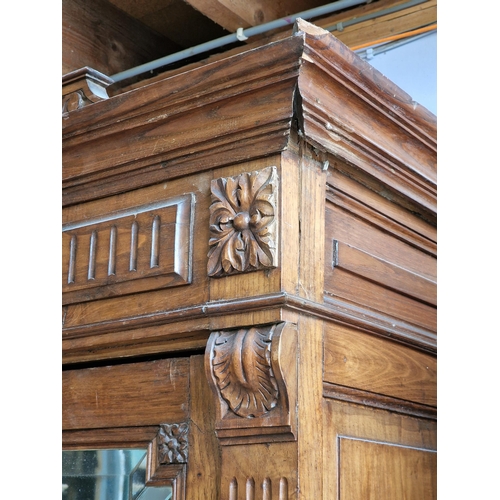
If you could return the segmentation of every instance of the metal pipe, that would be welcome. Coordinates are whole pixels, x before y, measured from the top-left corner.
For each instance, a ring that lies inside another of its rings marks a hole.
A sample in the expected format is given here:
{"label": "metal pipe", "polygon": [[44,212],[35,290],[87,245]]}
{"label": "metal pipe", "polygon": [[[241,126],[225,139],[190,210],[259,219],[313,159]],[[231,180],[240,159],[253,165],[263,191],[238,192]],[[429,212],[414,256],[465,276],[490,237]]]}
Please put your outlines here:
{"label": "metal pipe", "polygon": [[304,11],[291,16],[287,16],[264,24],[244,29],[240,28],[237,32],[225,36],[181,51],[138,66],[111,76],[111,79],[115,82],[121,81],[126,79],[187,58],[194,55],[200,54],[225,45],[246,39],[250,37],[270,31],[275,29],[293,24],[298,17],[306,20],[324,15],[347,8],[366,3],[371,0],[337,0],[337,1],[315,8]]}
{"label": "metal pipe", "polygon": [[409,37],[405,39],[387,43],[379,46],[379,47],[359,49],[354,52],[363,59],[370,59],[375,56],[389,51],[393,49],[397,48],[409,43],[413,42],[430,35],[435,34],[438,30],[434,30],[418,35]]}

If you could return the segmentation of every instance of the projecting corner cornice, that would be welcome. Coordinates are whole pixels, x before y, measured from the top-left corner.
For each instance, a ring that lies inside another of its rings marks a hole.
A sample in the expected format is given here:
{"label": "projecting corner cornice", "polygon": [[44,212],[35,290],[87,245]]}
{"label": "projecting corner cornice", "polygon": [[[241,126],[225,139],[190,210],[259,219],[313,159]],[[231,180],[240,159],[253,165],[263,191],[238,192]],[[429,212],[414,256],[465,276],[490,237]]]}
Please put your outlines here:
{"label": "projecting corner cornice", "polygon": [[219,166],[266,156],[285,150],[290,144],[292,129],[296,127],[305,141],[353,166],[430,213],[436,213],[436,117],[419,105],[372,67],[353,53],[330,33],[302,20],[297,20],[293,36],[141,87],[63,114],[63,205],[108,195]]}
{"label": "projecting corner cornice", "polygon": [[296,24],[296,35],[301,35],[305,41],[298,81],[297,113],[301,135],[318,149],[325,151],[356,167],[397,193],[421,206],[426,212],[436,216],[437,174],[436,170],[437,134],[437,118],[369,64],[364,61],[330,33],[303,20],[298,20]]}

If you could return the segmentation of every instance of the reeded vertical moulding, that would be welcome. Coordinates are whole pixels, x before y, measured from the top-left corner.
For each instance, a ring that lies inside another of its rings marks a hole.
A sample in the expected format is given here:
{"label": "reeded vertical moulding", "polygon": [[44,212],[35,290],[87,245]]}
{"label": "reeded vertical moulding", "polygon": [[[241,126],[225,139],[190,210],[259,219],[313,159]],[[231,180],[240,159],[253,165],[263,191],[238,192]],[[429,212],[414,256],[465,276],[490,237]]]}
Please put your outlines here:
{"label": "reeded vertical moulding", "polygon": [[296,329],[294,324],[283,323],[269,325],[245,327],[238,329],[212,332],[207,345],[205,357],[205,367],[210,386],[217,399],[216,431],[221,445],[268,442],[293,441],[296,435],[296,417],[295,412],[297,375],[296,370]]}
{"label": "reeded vertical moulding", "polygon": [[241,273],[274,268],[278,266],[277,192],[278,180],[276,166],[271,166],[258,171],[243,173],[235,177],[219,178],[212,181],[211,186],[212,203],[210,207],[210,234],[207,271],[209,276],[216,278]]}

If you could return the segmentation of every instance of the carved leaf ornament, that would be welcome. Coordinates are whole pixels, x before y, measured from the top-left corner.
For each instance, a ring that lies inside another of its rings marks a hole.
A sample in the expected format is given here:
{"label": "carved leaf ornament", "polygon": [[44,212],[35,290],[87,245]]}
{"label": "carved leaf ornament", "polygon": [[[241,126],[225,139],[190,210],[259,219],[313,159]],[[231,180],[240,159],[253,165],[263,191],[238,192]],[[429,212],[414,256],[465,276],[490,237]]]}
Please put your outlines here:
{"label": "carved leaf ornament", "polygon": [[208,276],[217,277],[236,273],[276,267],[276,226],[275,222],[276,204],[276,167],[269,167],[259,171],[244,173],[236,177],[222,178],[212,181],[211,189],[213,202],[210,208],[210,249],[208,255]]}
{"label": "carved leaf ornament", "polygon": [[187,463],[188,453],[188,424],[184,422],[179,424],[162,424],[160,427],[158,437],[158,456],[160,464]]}
{"label": "carved leaf ornament", "polygon": [[218,387],[222,396],[234,413],[242,417],[259,417],[271,410],[278,404],[278,386],[271,365],[271,341],[275,326],[263,329],[257,328],[241,329],[236,332],[219,332],[219,336],[215,340],[212,364]]}

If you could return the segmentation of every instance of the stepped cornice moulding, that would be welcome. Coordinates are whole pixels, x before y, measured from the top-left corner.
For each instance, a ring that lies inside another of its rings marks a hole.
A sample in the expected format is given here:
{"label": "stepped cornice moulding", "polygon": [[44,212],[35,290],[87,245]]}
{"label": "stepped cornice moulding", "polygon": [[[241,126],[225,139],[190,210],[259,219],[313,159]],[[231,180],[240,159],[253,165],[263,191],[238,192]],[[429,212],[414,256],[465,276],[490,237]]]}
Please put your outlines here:
{"label": "stepped cornice moulding", "polygon": [[[435,159],[437,128],[436,117],[351,51],[330,33],[298,19],[294,36],[161,80],[65,114],[63,121],[63,201],[65,205],[120,192],[127,188],[144,186],[180,176],[181,167],[183,175],[277,153],[290,147],[292,129],[297,128],[302,139],[372,177],[396,195],[411,200],[426,217],[436,216],[436,168]],[[121,154],[117,155],[104,146],[110,135]],[[127,174],[126,186],[122,179]]]}

